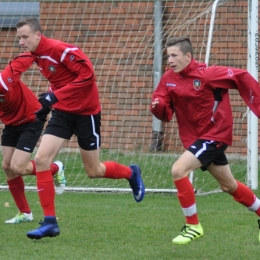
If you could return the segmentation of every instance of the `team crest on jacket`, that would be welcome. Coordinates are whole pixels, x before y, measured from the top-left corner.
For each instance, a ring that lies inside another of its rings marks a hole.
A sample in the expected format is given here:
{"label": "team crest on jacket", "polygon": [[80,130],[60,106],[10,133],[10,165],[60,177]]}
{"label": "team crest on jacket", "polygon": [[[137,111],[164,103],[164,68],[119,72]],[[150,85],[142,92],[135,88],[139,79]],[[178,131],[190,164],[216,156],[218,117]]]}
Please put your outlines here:
{"label": "team crest on jacket", "polygon": [[6,103],[6,100],[4,98],[0,98],[0,104],[2,104]]}
{"label": "team crest on jacket", "polygon": [[49,65],[49,70],[51,73],[55,73],[56,72],[56,68],[55,67],[51,65],[50,67]]}
{"label": "team crest on jacket", "polygon": [[197,90],[201,87],[201,83],[199,79],[198,81],[197,79],[193,81],[193,85],[195,89],[196,90]]}

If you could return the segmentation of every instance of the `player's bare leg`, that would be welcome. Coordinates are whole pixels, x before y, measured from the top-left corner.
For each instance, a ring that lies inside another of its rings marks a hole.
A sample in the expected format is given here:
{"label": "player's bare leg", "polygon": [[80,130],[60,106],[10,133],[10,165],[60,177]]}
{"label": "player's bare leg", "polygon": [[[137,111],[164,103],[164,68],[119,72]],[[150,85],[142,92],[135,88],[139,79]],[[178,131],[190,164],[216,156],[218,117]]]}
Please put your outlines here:
{"label": "player's bare leg", "polygon": [[[212,163],[208,168],[208,170],[211,174],[219,183],[222,190],[227,193],[233,196],[234,200],[238,202],[244,206],[250,211],[255,212],[255,213],[259,218],[260,216],[260,201],[256,196],[251,189],[244,184],[234,179],[234,178],[231,172],[229,165],[216,165]],[[260,228],[260,219],[258,219],[257,224],[258,222],[259,230]],[[259,243],[260,241],[260,231],[258,237]]]}
{"label": "player's bare leg", "polygon": [[174,183],[177,189],[178,193],[178,198],[183,211],[184,215],[186,219],[186,223],[183,227],[180,234],[172,240],[172,243],[180,245],[182,244],[186,244],[204,235],[203,229],[199,221],[197,213],[195,196],[194,189],[188,177],[189,173],[194,170],[202,166],[199,160],[189,151],[185,151],[172,167],[172,172]]}
{"label": "player's bare leg", "polygon": [[36,165],[37,188],[40,201],[42,207],[44,212],[44,220],[38,228],[27,233],[27,237],[34,239],[40,239],[46,237],[50,237],[59,236],[60,232],[56,218],[55,207],[54,201],[55,199],[54,185],[50,168],[50,164],[63,146],[66,140],[55,136],[46,134],[47,135],[43,135],[40,146],[34,158]]}
{"label": "player's bare leg", "polygon": [[136,202],[141,202],[145,195],[145,187],[141,175],[141,170],[139,166],[135,164],[130,165],[129,167],[112,161],[102,162],[99,161],[99,157],[100,149],[93,150],[89,151],[82,149],[80,149],[82,159],[87,175],[91,178],[104,178],[119,179],[124,178],[128,180],[131,187],[133,191],[133,195]]}
{"label": "player's bare leg", "polygon": [[80,147],[80,152],[83,164],[88,177],[93,178],[103,178],[105,174],[106,170],[106,168],[104,164],[100,162],[99,156],[100,152],[100,149],[92,150],[88,151],[81,148]]}
{"label": "player's bare leg", "polygon": [[2,146],[3,159],[2,166],[3,170],[5,173],[8,186],[17,207],[19,211],[17,215],[11,219],[5,221],[5,223],[14,224],[32,221],[33,217],[29,204],[26,198],[25,191],[24,183],[23,179],[21,175],[26,175],[30,174],[31,170],[31,165],[29,161],[30,159],[31,153],[26,152],[18,150],[13,147]]}

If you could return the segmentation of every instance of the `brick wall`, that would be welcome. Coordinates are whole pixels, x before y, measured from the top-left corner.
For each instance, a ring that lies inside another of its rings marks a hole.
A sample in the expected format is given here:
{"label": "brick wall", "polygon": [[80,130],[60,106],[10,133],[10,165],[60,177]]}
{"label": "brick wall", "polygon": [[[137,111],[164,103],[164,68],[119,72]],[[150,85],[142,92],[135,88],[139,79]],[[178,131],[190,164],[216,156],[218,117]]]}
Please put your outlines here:
{"label": "brick wall", "polygon": [[[98,1],[94,2],[88,1],[71,2],[59,1],[41,1],[40,8],[40,17],[45,36],[76,44],[90,57],[95,69],[102,107],[102,147],[110,149],[133,150],[148,151],[152,141],[152,116],[149,110],[150,99],[153,91],[153,65],[154,23],[153,19],[154,1],[132,2],[124,1],[120,2]],[[226,1],[229,2],[218,8],[212,41],[210,64],[216,64],[246,68],[247,64],[247,1]],[[193,43],[196,58],[202,62],[205,58],[205,48],[207,40],[210,17],[208,10],[209,4],[205,1],[163,1],[163,37],[164,43],[169,35],[189,35]],[[246,119],[241,120],[246,109],[237,92],[231,92],[231,101],[235,118],[234,125],[234,143],[229,152],[245,153]],[[20,52],[15,29],[5,29],[0,32],[1,48],[0,68],[4,68],[8,61]],[[169,124],[163,124],[163,146],[165,151],[179,152],[183,149],[178,138],[178,130],[174,119]],[[36,94],[47,90],[48,83],[38,72],[34,67],[24,74],[23,80]],[[77,147],[74,137],[68,145],[70,147]],[[166,59],[164,50],[164,61],[162,65],[166,70]]]}

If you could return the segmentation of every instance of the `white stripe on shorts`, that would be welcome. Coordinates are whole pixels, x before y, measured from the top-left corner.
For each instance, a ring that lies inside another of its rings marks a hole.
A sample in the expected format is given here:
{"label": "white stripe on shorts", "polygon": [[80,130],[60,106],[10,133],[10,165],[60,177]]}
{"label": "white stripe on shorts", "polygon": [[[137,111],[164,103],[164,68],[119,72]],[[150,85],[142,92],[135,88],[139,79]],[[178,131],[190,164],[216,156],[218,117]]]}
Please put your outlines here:
{"label": "white stripe on shorts", "polygon": [[206,144],[209,144],[215,141],[207,141],[203,143],[203,147],[199,150],[197,152],[195,155],[195,157],[197,157],[198,158],[201,153],[206,150]]}
{"label": "white stripe on shorts", "polygon": [[92,127],[93,135],[96,136],[96,147],[98,150],[99,146],[100,138],[98,134],[96,133],[95,128],[95,123],[94,118],[91,114]]}

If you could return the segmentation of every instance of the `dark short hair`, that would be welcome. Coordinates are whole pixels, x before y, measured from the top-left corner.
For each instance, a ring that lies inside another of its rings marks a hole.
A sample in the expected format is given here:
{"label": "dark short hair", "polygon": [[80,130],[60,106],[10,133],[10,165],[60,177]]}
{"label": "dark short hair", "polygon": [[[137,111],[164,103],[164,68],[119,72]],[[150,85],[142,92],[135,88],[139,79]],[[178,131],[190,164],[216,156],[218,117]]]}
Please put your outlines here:
{"label": "dark short hair", "polygon": [[189,37],[185,36],[182,36],[178,37],[170,37],[166,42],[166,46],[167,48],[173,46],[177,45],[180,49],[180,51],[184,54],[191,53],[191,54],[193,58],[193,50],[192,45],[190,41]]}
{"label": "dark short hair", "polygon": [[17,29],[25,25],[29,25],[33,32],[37,32],[38,31],[42,32],[42,30],[39,22],[37,18],[33,17],[27,17],[20,19],[16,24],[16,29]]}

